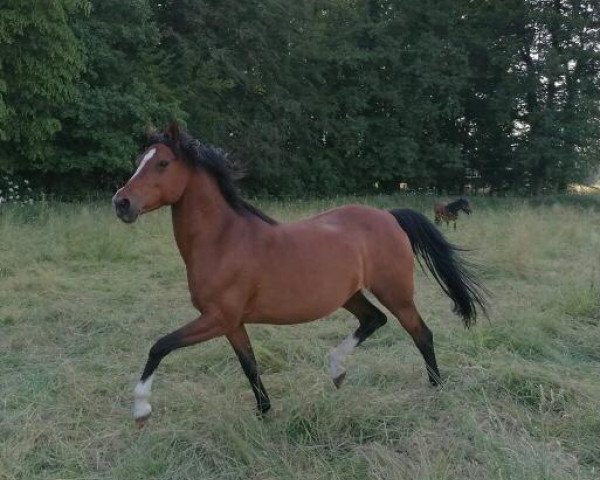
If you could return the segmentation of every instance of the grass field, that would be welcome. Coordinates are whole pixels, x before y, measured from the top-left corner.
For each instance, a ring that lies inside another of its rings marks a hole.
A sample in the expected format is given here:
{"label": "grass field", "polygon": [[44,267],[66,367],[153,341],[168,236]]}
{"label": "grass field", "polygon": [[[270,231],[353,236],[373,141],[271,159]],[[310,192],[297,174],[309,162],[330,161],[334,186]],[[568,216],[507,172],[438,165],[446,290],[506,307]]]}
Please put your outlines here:
{"label": "grass field", "polygon": [[[445,385],[437,390],[428,385],[422,360],[407,334],[393,320],[359,348],[347,362],[348,374],[344,387],[336,391],[326,373],[325,354],[355,327],[355,321],[342,311],[316,323],[290,327],[250,326],[250,333],[274,408],[263,421],[254,415],[254,398],[232,350],[223,338],[177,352],[164,359],[154,383],[153,416],[144,430],[136,430],[131,417],[132,391],[153,340],[193,318],[183,265],[174,246],[168,210],[152,213],[130,227],[116,220],[107,203],[0,208],[0,479],[474,479],[600,479],[600,203],[595,200],[527,203],[517,199],[475,200],[473,216],[460,219],[458,231],[444,230],[453,242],[476,249],[468,256],[481,264],[481,279],[493,293],[491,315],[467,332],[450,310],[450,302],[431,278],[417,274],[417,304],[435,335],[438,360]],[[280,220],[292,220],[345,202],[341,199],[305,202],[262,202],[261,206]],[[429,213],[431,199],[399,196],[357,200],[384,207],[410,206]]]}

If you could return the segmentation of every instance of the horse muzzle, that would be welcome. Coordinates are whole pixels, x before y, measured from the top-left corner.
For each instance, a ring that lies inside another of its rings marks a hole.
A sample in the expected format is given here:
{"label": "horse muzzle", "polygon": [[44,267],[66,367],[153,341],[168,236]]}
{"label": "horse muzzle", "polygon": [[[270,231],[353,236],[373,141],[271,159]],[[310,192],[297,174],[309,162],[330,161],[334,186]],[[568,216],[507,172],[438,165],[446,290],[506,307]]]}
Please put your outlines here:
{"label": "horse muzzle", "polygon": [[119,195],[119,193],[117,193],[112,200],[113,207],[117,216],[121,220],[126,223],[133,223],[138,218],[140,211],[135,205],[128,197]]}

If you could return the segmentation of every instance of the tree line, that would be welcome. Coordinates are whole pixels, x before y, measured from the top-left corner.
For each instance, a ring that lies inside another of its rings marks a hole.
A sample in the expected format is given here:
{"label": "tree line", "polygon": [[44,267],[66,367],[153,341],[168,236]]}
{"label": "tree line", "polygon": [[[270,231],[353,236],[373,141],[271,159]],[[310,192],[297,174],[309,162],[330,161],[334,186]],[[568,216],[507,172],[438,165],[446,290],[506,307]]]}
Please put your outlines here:
{"label": "tree line", "polygon": [[2,0],[0,7],[0,171],[26,176],[55,190],[112,187],[128,175],[146,123],[162,124],[174,118],[182,120],[195,137],[228,150],[248,167],[247,188],[256,193],[285,194],[322,194],[396,190],[401,186],[452,192],[473,188],[494,192],[536,193],[564,190],[569,182],[584,180],[597,169],[600,150],[600,4],[595,0],[346,0],[35,0]]}

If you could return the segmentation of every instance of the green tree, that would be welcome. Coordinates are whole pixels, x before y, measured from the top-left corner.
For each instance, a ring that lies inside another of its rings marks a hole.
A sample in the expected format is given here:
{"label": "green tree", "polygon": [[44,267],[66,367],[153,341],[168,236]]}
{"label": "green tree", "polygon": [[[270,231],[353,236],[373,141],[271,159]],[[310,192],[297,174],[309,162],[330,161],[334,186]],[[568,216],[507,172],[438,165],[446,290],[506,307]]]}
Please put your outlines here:
{"label": "green tree", "polygon": [[162,65],[166,55],[159,50],[159,31],[147,0],[93,0],[90,15],[75,18],[73,29],[83,45],[86,69],[76,86],[76,93],[62,113],[63,128],[56,140],[58,154],[49,161],[48,168],[58,171],[116,178],[131,169],[131,159],[140,146],[141,133],[145,124],[151,121],[160,123],[182,115],[177,101],[166,86],[166,80],[173,74]]}
{"label": "green tree", "polygon": [[529,173],[532,192],[539,193],[543,189],[560,190],[565,188],[568,181],[580,180],[589,174],[592,160],[597,166],[597,140],[600,135],[598,113],[600,105],[600,52],[598,48],[600,41],[600,8],[596,2],[576,0],[530,0],[528,22],[526,27],[530,42],[524,44],[521,51],[524,83],[527,87],[524,110],[519,118],[528,127],[517,153]]}
{"label": "green tree", "polygon": [[297,82],[289,67],[290,61],[289,55],[295,44],[305,8],[302,3],[278,0],[240,2],[232,0],[219,1],[215,0],[201,1],[183,0],[154,3],[154,9],[162,31],[161,45],[168,54],[168,62],[173,72],[172,83],[188,114],[188,127],[204,141],[225,146],[248,164],[250,173],[247,183],[256,190],[267,190],[280,193],[300,190],[302,182],[294,165],[295,156],[289,144],[292,119],[298,118],[301,97],[294,97],[300,90],[290,87]]}
{"label": "green tree", "polygon": [[40,165],[53,155],[54,148],[51,139],[61,128],[60,113],[65,106],[76,94],[75,82],[84,67],[82,48],[71,27],[70,20],[74,14],[84,15],[89,2],[81,0],[58,0],[50,2],[25,2],[18,0],[4,0],[0,13],[0,141],[2,145],[0,156],[0,164],[13,169]]}
{"label": "green tree", "polygon": [[597,163],[598,115],[600,92],[598,88],[599,54],[597,47],[599,36],[598,29],[599,7],[593,2],[562,0],[508,0],[504,2],[473,2],[466,5],[464,34],[472,75],[463,103],[466,110],[462,135],[471,166],[480,176],[478,186],[490,186],[494,191],[513,190],[539,193],[545,190],[563,190],[569,181],[582,180]]}
{"label": "green tree", "polygon": [[309,107],[308,114],[315,122],[320,145],[307,154],[317,166],[322,162],[335,172],[339,190],[350,191],[373,189],[374,184],[396,189],[399,181],[407,181],[413,185],[455,183],[455,178],[463,176],[465,166],[453,125],[461,114],[460,93],[467,79],[465,54],[454,40],[457,13],[453,2],[423,2],[419,4],[394,1],[376,1],[365,0],[351,3],[323,2],[312,21],[320,25],[318,43],[306,49],[305,58],[311,76],[316,79],[311,102],[301,102]]}
{"label": "green tree", "polygon": [[499,192],[511,190],[538,192],[564,189],[568,182],[584,178],[598,164],[600,84],[600,7],[591,0],[507,0],[502,2],[461,0],[424,0],[415,3],[396,0],[314,0],[308,3],[291,0],[92,0],[61,0],[31,3],[6,0],[7,7],[0,11],[0,138],[4,164],[33,172],[57,189],[57,178],[92,185],[118,183],[130,168],[129,161],[138,147],[139,133],[148,120],[160,124],[173,117],[185,119],[191,132],[205,142],[223,146],[248,164],[247,187],[255,191],[280,194],[333,193],[397,189],[399,182],[451,192],[462,190],[469,184]]}

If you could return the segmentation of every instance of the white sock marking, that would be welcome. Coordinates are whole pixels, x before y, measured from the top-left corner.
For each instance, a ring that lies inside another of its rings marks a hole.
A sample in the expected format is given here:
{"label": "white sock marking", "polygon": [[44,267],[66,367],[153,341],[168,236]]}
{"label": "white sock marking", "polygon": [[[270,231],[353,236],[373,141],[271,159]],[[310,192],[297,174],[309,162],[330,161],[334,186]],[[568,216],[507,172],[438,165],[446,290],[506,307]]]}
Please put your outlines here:
{"label": "white sock marking", "polygon": [[140,381],[136,386],[134,392],[134,407],[133,411],[134,419],[142,418],[150,415],[152,410],[151,406],[148,401],[150,396],[153,378],[153,374],[144,381]]}
{"label": "white sock marking", "polygon": [[358,339],[352,334],[344,339],[337,347],[330,352],[329,357],[329,372],[332,379],[336,379],[345,372],[345,370],[342,365],[346,357],[351,353],[358,343]]}
{"label": "white sock marking", "polygon": [[130,180],[137,176],[142,170],[146,164],[154,155],[156,151],[156,148],[152,148],[146,153],[140,162],[140,163],[136,171],[133,175]]}

